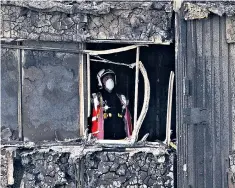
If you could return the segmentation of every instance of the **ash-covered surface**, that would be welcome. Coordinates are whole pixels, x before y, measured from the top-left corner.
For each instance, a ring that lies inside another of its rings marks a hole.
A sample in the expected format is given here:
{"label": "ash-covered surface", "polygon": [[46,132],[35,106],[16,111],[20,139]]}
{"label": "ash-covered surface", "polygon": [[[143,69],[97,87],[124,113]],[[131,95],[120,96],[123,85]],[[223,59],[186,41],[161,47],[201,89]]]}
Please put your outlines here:
{"label": "ash-covered surface", "polygon": [[138,8],[133,10],[112,10],[109,14],[99,15],[97,16],[93,15],[89,15],[90,22],[88,26],[88,30],[90,34],[93,39],[125,39],[132,40],[160,42],[164,42],[171,39],[171,21],[172,13],[168,13],[163,10],[156,10],[140,9]]}
{"label": "ash-covered surface", "polygon": [[31,141],[48,140],[56,140],[54,139],[62,140],[66,138],[73,138],[78,136],[79,118],[79,86],[78,81],[79,59],[78,55],[66,53],[39,51],[24,50],[23,69],[23,97],[22,101],[23,117],[23,122],[24,136]]}
{"label": "ash-covered surface", "polygon": [[55,12],[51,14],[49,13],[35,11],[25,8],[14,6],[1,6],[2,29],[2,33],[3,31],[2,38],[23,39],[31,40],[54,41],[80,41],[83,35],[78,31],[81,31],[76,28],[79,28],[80,17],[81,16],[77,15],[77,20],[70,17],[69,18],[67,14],[59,12]]}
{"label": "ash-covered surface", "polygon": [[76,183],[75,178],[76,174],[75,167],[76,164],[69,158],[71,154],[67,153],[61,153],[49,151],[50,152],[37,152],[30,154],[21,153],[21,162],[24,168],[23,175],[20,184],[25,186],[23,188],[41,187],[45,187],[49,188],[60,187],[76,188]]}
{"label": "ash-covered surface", "polygon": [[173,156],[165,154],[165,155],[156,156],[152,153],[141,152],[133,154],[126,152],[97,152],[90,155],[87,155],[84,166],[85,172],[85,188],[94,187],[100,188],[107,187],[111,187],[115,188],[120,187],[125,187],[129,188],[134,187],[173,187]]}
{"label": "ash-covered surface", "polygon": [[109,39],[117,39],[157,42],[159,43],[172,41],[173,37],[172,26],[172,12],[173,14],[172,2],[121,2],[78,2],[38,1],[1,1],[2,37],[8,39],[26,39],[48,41],[88,41],[94,39],[98,40]]}
{"label": "ash-covered surface", "polygon": [[[102,188],[131,187],[174,187],[173,178],[173,153],[168,154],[166,151],[161,148],[152,148],[152,152],[148,148],[148,151],[144,153],[145,147],[141,153],[140,148],[132,148],[127,151],[120,152],[114,149],[113,151],[99,151],[94,148],[87,150],[83,148],[71,149],[69,153],[70,146],[65,147],[60,147],[61,150],[51,148],[49,149],[35,149],[27,150],[22,148],[17,150],[14,160],[14,186],[21,186],[25,188],[46,188],[74,188],[78,187],[91,188],[104,187]],[[1,182],[3,188],[5,188],[7,184],[6,180],[7,178],[7,164],[4,153],[5,149],[2,149],[2,161],[3,167],[1,173],[2,178],[6,181]]]}
{"label": "ash-covered surface", "polygon": [[1,49],[1,103],[1,139],[5,141],[18,139],[17,138],[18,120],[18,86],[19,82],[18,63],[18,54],[17,50],[9,49]]}
{"label": "ash-covered surface", "polygon": [[201,1],[196,2],[192,2],[188,1],[190,2],[184,2],[183,5],[184,16],[185,20],[189,20],[206,18],[212,13],[220,16],[227,15],[225,16],[230,16],[235,15],[235,2],[233,1],[210,1],[201,2]]}

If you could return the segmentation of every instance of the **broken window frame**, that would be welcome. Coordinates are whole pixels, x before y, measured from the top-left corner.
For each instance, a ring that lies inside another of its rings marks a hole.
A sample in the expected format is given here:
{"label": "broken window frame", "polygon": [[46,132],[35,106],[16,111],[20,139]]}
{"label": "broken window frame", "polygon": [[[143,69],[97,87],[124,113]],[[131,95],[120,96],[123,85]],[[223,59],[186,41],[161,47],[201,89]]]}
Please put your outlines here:
{"label": "broken window frame", "polygon": [[[145,88],[150,86],[146,71],[143,65],[139,60],[139,50],[141,46],[146,46],[146,44],[138,45],[133,45],[125,47],[114,49],[102,51],[98,51],[86,50],[86,43],[79,43],[79,50],[48,47],[37,47],[22,45],[18,41],[15,46],[14,44],[7,43],[3,43],[1,47],[6,48],[13,49],[17,49],[19,54],[18,63],[21,63],[20,59],[22,58],[24,50],[30,50],[49,51],[69,53],[74,53],[79,54],[80,58],[79,59],[79,89],[80,87],[79,94],[80,101],[79,112],[80,120],[78,126],[78,130],[79,132],[78,137],[83,137],[85,136],[87,121],[87,117],[90,111],[90,97],[90,56],[96,53],[100,54],[104,54],[117,53],[128,50],[136,49],[136,63],[135,61],[136,69],[136,76],[135,83],[137,87],[135,87],[135,103],[134,110],[135,108],[134,117],[134,122],[133,127],[134,127],[132,135],[130,139],[122,140],[97,140],[97,143],[102,144],[108,144],[129,145],[133,144],[137,141],[139,132],[144,118],[147,112],[143,113],[143,107],[139,116],[143,116],[142,120],[137,118],[136,113],[137,115],[137,110],[138,90],[138,83],[139,69],[142,74],[145,78]],[[18,103],[18,112],[19,135],[20,142],[24,140],[23,130],[22,113],[22,93],[21,89],[22,85],[21,75],[22,73],[20,72],[19,78],[20,81],[18,87],[19,91],[18,96],[19,105]],[[166,138],[165,142],[168,146],[169,144],[170,127],[171,119],[168,119],[166,129]],[[148,99],[146,107],[150,101]],[[168,96],[168,102],[170,97]],[[143,74],[146,74],[145,77]],[[145,73],[142,72],[145,71]]]}
{"label": "broken window frame", "polygon": [[[87,73],[86,77],[87,83],[87,115],[90,115],[91,111],[90,106],[90,98],[91,94],[90,89],[90,56],[101,55],[117,53],[134,49],[136,49],[135,74],[135,91],[134,108],[134,112],[133,131],[131,137],[127,139],[121,140],[108,140],[110,139],[97,140],[96,143],[101,144],[110,144],[127,145],[131,145],[137,142],[138,138],[139,131],[148,109],[150,94],[150,84],[148,78],[147,73],[142,63],[139,59],[140,53],[140,47],[143,46],[147,46],[145,45],[131,45],[129,46],[106,50],[99,51],[89,50],[83,50],[86,54],[86,69]],[[140,68],[144,77],[145,87],[145,98],[144,103],[139,117],[137,120],[138,100],[138,92],[139,74]],[[83,124],[80,132],[81,134],[83,130],[83,137],[85,134],[85,124]]]}

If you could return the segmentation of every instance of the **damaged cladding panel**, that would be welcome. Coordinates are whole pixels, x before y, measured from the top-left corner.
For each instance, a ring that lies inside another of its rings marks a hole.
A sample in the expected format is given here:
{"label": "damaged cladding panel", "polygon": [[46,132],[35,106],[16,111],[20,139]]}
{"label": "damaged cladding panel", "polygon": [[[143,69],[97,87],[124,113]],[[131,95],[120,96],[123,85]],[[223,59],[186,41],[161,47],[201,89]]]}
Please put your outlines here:
{"label": "damaged cladding panel", "polygon": [[47,1],[42,3],[38,1],[27,1],[1,1],[2,8],[1,6],[2,31],[1,36],[6,39],[10,38],[13,39],[33,40],[50,41],[72,41],[77,42],[81,41],[102,40],[117,40],[140,41],[146,41],[158,43],[168,42],[172,42],[173,38],[172,25],[172,21],[173,9],[172,2],[168,1],[164,2],[113,2],[74,2],[71,4],[64,2]]}
{"label": "damaged cladding panel", "polygon": [[24,137],[32,141],[47,140],[56,140],[54,139],[62,140],[66,138],[74,138],[79,136],[78,130],[79,124],[79,94],[78,81],[79,59],[78,54],[60,53],[58,52],[42,51],[25,50],[23,56],[23,88],[22,92],[23,97],[22,101],[23,115],[23,123]]}
{"label": "damaged cladding panel", "polygon": [[1,139],[5,141],[13,140],[17,139],[18,135],[17,131],[18,131],[18,93],[19,76],[18,65],[18,52],[17,50],[9,49],[1,49],[1,131],[2,129]]}

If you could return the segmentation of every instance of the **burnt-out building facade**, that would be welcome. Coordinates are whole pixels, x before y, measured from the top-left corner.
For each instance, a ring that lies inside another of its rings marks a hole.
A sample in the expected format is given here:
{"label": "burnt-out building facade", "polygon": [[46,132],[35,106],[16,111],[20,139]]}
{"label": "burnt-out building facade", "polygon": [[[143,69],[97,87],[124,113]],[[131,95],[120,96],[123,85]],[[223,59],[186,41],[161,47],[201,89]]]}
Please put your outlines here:
{"label": "burnt-out building facade", "polygon": [[[197,187],[234,187],[234,111],[235,105],[234,101],[235,85],[234,79],[235,49],[235,2],[147,1],[138,0],[134,1],[26,1],[1,1],[1,170],[1,187],[18,187],[22,188],[41,187],[88,187],[160,187]],[[128,98],[130,111],[133,117],[134,130],[131,138],[124,140],[97,140],[87,133],[88,121],[90,114],[91,93],[97,90],[97,72],[104,67],[114,70],[117,78],[117,90]],[[172,131],[171,140],[176,140],[177,148],[168,145],[166,131],[170,121]],[[169,99],[169,78],[173,71],[175,75],[172,95]]]}

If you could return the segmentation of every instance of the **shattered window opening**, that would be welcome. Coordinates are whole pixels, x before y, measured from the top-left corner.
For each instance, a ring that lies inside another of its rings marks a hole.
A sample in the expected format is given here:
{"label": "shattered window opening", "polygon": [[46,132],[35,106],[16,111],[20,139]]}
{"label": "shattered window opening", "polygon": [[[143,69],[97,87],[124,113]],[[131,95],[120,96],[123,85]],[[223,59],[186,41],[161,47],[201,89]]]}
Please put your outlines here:
{"label": "shattered window opening", "polygon": [[[135,97],[134,112],[134,116],[137,116],[137,112],[138,90],[138,79],[139,65],[142,62],[139,62],[139,46],[129,46],[125,47],[102,51],[91,51],[87,50],[90,54],[87,55],[87,78],[90,82],[90,55],[93,55],[100,60],[95,59],[91,59],[91,61],[96,62],[100,62],[124,66],[129,66],[130,69],[136,66],[136,71],[135,92]],[[95,93],[96,98],[93,99],[93,106],[92,113],[89,109],[87,115],[92,116],[90,124],[91,134],[98,138],[98,142],[102,143],[101,139],[102,141],[106,137],[111,128],[107,127],[106,117],[104,116],[109,107],[106,110],[104,107],[104,113],[103,115],[103,111],[99,110],[99,114],[95,115],[98,107],[103,103],[102,101],[103,95],[99,100]],[[119,115],[120,117],[124,116],[123,120],[125,123],[125,128],[126,136],[121,138],[128,138],[121,143],[127,144],[134,143],[138,138],[138,134],[141,124],[137,124],[137,117],[134,117],[134,123],[132,123],[131,115]],[[136,62],[129,65],[125,63],[121,63],[110,61],[99,56],[96,55],[101,54],[99,55],[107,54],[120,53],[128,50],[135,49],[136,47]],[[126,95],[118,94],[116,95],[120,95],[120,102],[124,105],[125,113],[130,113],[128,107],[129,100],[124,96]],[[104,74],[99,72],[97,75],[99,87],[105,91],[104,88],[107,86],[104,86],[100,79],[102,77],[99,74]],[[143,119],[146,114],[148,107],[149,95],[145,96],[146,100],[143,105],[147,105],[144,114],[141,114]],[[111,70],[115,77],[115,92],[119,92],[116,89],[116,74]],[[115,136],[122,133],[114,132],[112,137],[115,141]],[[111,124],[115,124],[114,128],[121,125],[116,125],[117,122],[113,122],[108,126],[114,126]],[[110,114],[107,118],[114,118],[115,114],[107,113]],[[90,83],[88,86],[88,99],[90,96]],[[110,141],[108,137],[104,143],[111,143],[114,141]],[[102,122],[100,124],[99,116],[102,115]],[[88,106],[90,106],[90,100],[88,100]],[[147,76],[145,81],[149,82]],[[100,70],[105,72],[105,69]],[[95,125],[96,126],[95,130],[93,130]],[[151,88],[145,88],[146,90]],[[107,128],[106,131],[105,124]],[[94,96],[94,93],[91,95]],[[101,105],[101,109],[103,108]],[[96,120],[92,119],[96,118]]]}
{"label": "shattered window opening", "polygon": [[[167,93],[169,81],[170,71],[174,71],[174,46],[160,46],[155,49],[158,51],[152,51],[156,45],[151,45],[151,47],[146,47],[146,49],[150,48],[152,52],[146,52],[149,50],[145,50],[145,47],[141,47],[140,61],[143,61],[144,66],[148,65],[147,66],[148,75],[151,77],[150,81],[153,85],[154,78],[158,83],[164,81],[164,89],[158,89],[162,92],[165,91],[161,94],[166,97],[162,101],[163,106],[157,110],[163,114],[160,117],[162,127],[155,127],[154,129],[158,131],[157,134],[153,132],[153,123],[150,129],[146,129],[146,121],[149,122],[149,118],[153,119],[154,116],[152,111],[155,107],[150,104],[150,108],[144,121],[142,127],[138,136],[140,140],[141,138],[146,139],[147,133],[150,133],[147,139],[148,141],[165,140],[166,126]],[[130,68],[135,59],[135,50],[131,50],[133,51],[124,52],[116,54],[108,55],[94,56],[95,57],[90,56],[89,59],[96,61],[90,63],[91,76],[90,81],[91,86],[91,90],[95,91],[95,83],[97,83],[96,76],[97,72],[102,68],[115,70],[115,73],[117,73],[117,86],[120,91],[125,94],[130,101],[130,106],[133,105],[133,97],[135,96],[130,97],[131,90],[127,87],[131,85],[133,86],[134,82],[130,83],[130,79],[134,77],[134,71]],[[114,49],[119,47],[123,47],[124,45],[111,44],[103,43],[101,44],[94,43],[90,44],[87,44],[87,49],[96,50],[103,50]],[[172,124],[172,132],[171,139],[174,139],[176,134],[175,129],[175,88],[173,86],[173,93]],[[98,140],[98,143],[109,144],[131,144],[126,140]],[[158,70],[155,74],[150,72],[154,69],[150,68],[155,64],[149,64],[151,61],[156,62],[156,59],[159,64],[158,66]],[[142,105],[143,98],[140,93],[138,114],[139,116]],[[166,71],[166,75],[162,76],[156,80],[156,73],[160,76],[164,68]],[[143,79],[140,74],[140,78],[139,84],[143,85]],[[154,57],[154,53],[158,53],[158,57]],[[151,98],[155,95],[151,94],[150,100],[156,100]],[[133,114],[133,108],[130,107],[131,114]],[[158,85],[157,88],[161,88],[163,85]],[[156,88],[151,85],[151,90]],[[138,92],[141,93],[141,90]],[[152,58],[150,54],[152,54]],[[172,54],[172,56],[168,54]],[[169,49],[166,51],[164,50]],[[153,93],[153,91],[150,92]]]}

